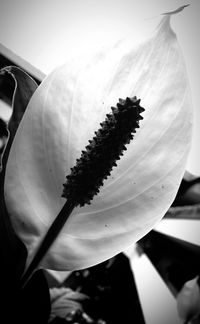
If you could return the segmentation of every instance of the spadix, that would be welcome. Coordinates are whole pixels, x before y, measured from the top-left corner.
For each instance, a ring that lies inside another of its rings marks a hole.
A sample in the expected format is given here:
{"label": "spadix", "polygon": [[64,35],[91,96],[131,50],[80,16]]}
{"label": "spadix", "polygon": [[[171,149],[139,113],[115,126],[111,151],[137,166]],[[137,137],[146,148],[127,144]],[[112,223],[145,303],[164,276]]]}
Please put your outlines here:
{"label": "spadix", "polygon": [[133,141],[127,146],[127,150],[101,188],[100,192],[95,196],[90,205],[75,208],[63,229],[41,263],[41,267],[60,270],[73,270],[88,267],[103,261],[122,251],[142,237],[160,221],[172,203],[183,175],[191,140],[191,103],[189,86],[183,59],[176,36],[170,26],[170,15],[163,18],[153,36],[136,47],[132,44],[128,47],[121,42],[108,50],[103,50],[88,60],[74,60],[56,69],[45,79],[32,96],[13,143],[6,168],[5,191],[6,204],[15,230],[26,246],[29,254],[28,263],[30,262],[51,224],[65,203],[65,199],[61,197],[65,179],[88,143],[110,109],[121,98],[137,96],[145,108],[140,128],[135,135]]}

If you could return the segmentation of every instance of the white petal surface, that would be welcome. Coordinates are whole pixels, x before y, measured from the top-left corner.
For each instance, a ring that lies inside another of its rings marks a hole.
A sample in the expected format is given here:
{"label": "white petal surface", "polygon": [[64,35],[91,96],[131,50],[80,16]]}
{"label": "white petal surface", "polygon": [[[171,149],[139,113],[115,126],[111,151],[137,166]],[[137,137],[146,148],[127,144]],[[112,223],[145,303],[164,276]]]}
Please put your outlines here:
{"label": "white petal surface", "polygon": [[143,115],[144,119],[132,142],[127,146],[127,150],[108,180],[105,181],[99,195],[95,197],[91,205],[75,209],[56,241],[43,260],[41,266],[59,270],[71,270],[89,267],[115,255],[134,243],[154,227],[164,215],[172,202],[184,172],[191,139],[191,98],[183,58],[175,35],[170,26],[170,15],[163,18],[152,38],[135,47],[121,42],[109,50],[103,50],[86,61],[82,60],[69,63],[57,69],[43,81],[32,97],[13,143],[9,158],[6,172],[5,197],[15,230],[27,246],[30,260],[50,225],[59,212],[65,201],[61,196],[65,176],[70,173],[70,169],[98,128],[100,122],[104,120],[111,106],[115,106],[119,98],[124,98],[136,95],[145,109]]}

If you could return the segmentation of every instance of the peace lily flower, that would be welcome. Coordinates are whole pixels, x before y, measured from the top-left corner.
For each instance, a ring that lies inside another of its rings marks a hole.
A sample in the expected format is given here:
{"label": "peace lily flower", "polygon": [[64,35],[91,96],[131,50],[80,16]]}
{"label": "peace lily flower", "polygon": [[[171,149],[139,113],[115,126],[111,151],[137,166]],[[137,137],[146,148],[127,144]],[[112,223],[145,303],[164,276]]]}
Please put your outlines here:
{"label": "peace lily flower", "polygon": [[58,270],[73,270],[89,267],[110,258],[136,242],[157,224],[167,211],[174,199],[184,172],[191,141],[191,100],[187,76],[181,51],[175,34],[170,25],[170,14],[167,14],[162,20],[151,38],[136,46],[132,43],[128,47],[123,41],[108,49],[104,49],[91,57],[77,60],[75,59],[54,70],[41,84],[33,94],[18,129],[9,154],[5,178],[5,200],[14,229],[26,246],[28,251],[27,266],[31,261],[35,254],[50,226],[64,205],[66,200],[62,197],[63,183],[88,143],[112,106],[116,106],[118,99],[137,96],[145,110],[142,114],[143,118],[133,140],[127,146],[127,150],[112,171],[111,176],[105,179],[99,193],[95,195],[90,205],[78,206],[74,209],[59,235],[40,263],[40,267]]}

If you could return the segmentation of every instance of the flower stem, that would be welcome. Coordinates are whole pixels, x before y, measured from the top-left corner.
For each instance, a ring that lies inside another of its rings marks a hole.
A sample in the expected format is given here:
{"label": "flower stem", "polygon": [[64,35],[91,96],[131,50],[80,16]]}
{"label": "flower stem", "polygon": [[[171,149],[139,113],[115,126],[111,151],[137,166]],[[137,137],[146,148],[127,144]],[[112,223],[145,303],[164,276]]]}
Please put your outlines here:
{"label": "flower stem", "polygon": [[133,135],[139,127],[139,121],[144,118],[140,115],[144,110],[144,108],[140,106],[140,99],[134,96],[133,98],[120,99],[116,106],[117,107],[111,107],[112,112],[106,115],[106,119],[100,124],[101,128],[95,132],[95,135],[92,140],[89,140],[89,145],[86,146],[86,150],[82,152],[81,157],[76,160],[76,165],[71,170],[71,174],[67,175],[67,180],[64,185],[63,196],[68,200],[50,227],[32,261],[22,277],[21,282],[21,287],[24,287],[36,269],[50,247],[60,232],[72,211],[77,205],[83,206],[90,203],[94,196],[99,192],[99,188],[103,185],[103,181],[109,176],[113,167],[117,166],[116,162],[123,155],[123,151],[127,150],[125,145],[130,143],[134,136]]}
{"label": "flower stem", "polygon": [[39,247],[34,257],[21,279],[20,286],[22,289],[26,285],[28,281],[31,277],[48,250],[55,240],[62,229],[65,223],[69,217],[74,208],[77,204],[75,199],[68,199],[59,213],[51,225]]}

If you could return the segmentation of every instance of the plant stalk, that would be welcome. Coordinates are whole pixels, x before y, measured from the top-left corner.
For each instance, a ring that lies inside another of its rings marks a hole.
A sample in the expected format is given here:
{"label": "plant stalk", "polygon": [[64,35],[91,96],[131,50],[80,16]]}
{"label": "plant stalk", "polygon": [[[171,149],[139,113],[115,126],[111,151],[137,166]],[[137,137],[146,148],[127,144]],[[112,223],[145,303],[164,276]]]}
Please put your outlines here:
{"label": "plant stalk", "polygon": [[39,247],[34,257],[21,279],[20,286],[23,289],[33,274],[33,272],[37,269],[39,264],[45,255],[46,253],[57,237],[70,215],[76,205],[76,200],[74,199],[68,199],[59,213],[51,225]]}

